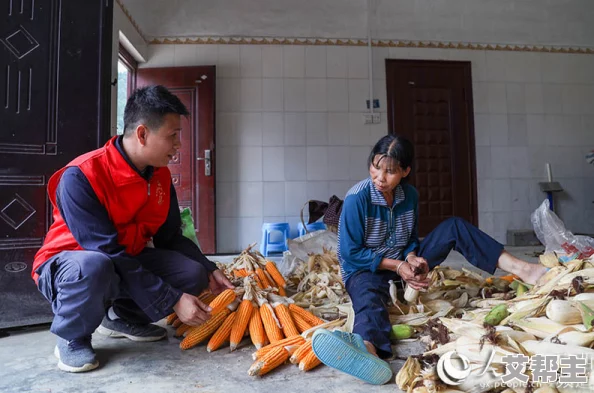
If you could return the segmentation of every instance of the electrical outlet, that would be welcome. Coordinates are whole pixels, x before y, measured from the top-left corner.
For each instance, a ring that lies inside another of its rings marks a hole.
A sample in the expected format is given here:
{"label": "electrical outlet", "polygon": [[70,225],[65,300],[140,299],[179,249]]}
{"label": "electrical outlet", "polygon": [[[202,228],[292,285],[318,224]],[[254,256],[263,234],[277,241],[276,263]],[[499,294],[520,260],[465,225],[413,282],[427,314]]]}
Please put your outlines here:
{"label": "electrical outlet", "polygon": [[[379,99],[373,99],[373,107],[374,109],[378,109],[380,108],[380,104]],[[370,101],[368,100],[366,100],[366,108],[369,109],[370,109]]]}
{"label": "electrical outlet", "polygon": [[374,113],[370,116],[372,116],[372,124],[380,124],[381,122],[381,114],[379,113]]}
{"label": "electrical outlet", "polygon": [[364,124],[373,124],[373,117],[371,113],[364,113],[363,116],[363,120]]}

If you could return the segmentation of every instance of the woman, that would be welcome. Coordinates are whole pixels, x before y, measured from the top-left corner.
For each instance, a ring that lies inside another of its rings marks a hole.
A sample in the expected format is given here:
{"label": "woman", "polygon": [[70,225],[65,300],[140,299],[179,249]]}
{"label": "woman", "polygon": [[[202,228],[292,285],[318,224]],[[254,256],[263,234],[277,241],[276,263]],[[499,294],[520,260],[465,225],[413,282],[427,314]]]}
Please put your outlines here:
{"label": "woman", "polygon": [[544,266],[525,262],[507,253],[501,244],[471,224],[459,218],[451,218],[442,223],[420,242],[418,238],[418,194],[414,187],[406,183],[413,161],[413,147],[409,140],[389,134],[378,141],[368,159],[370,177],[358,183],[347,193],[342,210],[338,232],[339,236],[338,253],[343,280],[351,298],[355,314],[353,334],[321,330],[314,335],[313,346],[316,355],[326,364],[373,384],[384,384],[393,375],[389,366],[383,359],[392,357],[389,335],[391,327],[386,306],[389,300],[389,280],[402,279],[414,289],[428,288],[428,272],[445,260],[452,249],[458,251],[473,265],[491,274],[498,268],[517,275],[526,283],[534,283],[547,270]]}

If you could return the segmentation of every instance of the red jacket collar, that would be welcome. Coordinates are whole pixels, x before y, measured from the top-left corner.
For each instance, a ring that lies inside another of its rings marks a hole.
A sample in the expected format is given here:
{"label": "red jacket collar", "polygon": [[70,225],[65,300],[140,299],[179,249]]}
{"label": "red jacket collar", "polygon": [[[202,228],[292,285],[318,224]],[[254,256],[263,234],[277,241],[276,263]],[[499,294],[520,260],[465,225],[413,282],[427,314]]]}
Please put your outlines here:
{"label": "red jacket collar", "polygon": [[112,178],[115,185],[124,185],[139,182],[146,182],[146,180],[140,175],[136,169],[132,167],[122,155],[115,145],[118,136],[114,136],[104,146],[108,163],[108,167]]}

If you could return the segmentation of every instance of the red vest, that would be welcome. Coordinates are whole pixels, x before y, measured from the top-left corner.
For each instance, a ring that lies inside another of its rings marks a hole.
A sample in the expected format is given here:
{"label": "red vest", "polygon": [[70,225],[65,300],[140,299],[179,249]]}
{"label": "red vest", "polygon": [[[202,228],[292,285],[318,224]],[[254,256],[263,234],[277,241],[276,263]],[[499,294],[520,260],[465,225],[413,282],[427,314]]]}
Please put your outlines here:
{"label": "red vest", "polygon": [[53,222],[45,238],[44,244],[35,256],[32,271],[32,278],[37,281],[38,276],[34,271],[51,257],[63,251],[82,250],[65,223],[56,204],[56,190],[64,170],[72,166],[77,166],[87,178],[99,201],[105,208],[118,233],[118,242],[126,248],[126,253],[133,255],[139,254],[165,221],[168,215],[170,204],[171,173],[167,167],[155,168],[153,175],[148,183],[128,164],[114,144],[117,137],[113,137],[104,147],[79,156],[54,174],[48,182],[48,195],[53,207]]}

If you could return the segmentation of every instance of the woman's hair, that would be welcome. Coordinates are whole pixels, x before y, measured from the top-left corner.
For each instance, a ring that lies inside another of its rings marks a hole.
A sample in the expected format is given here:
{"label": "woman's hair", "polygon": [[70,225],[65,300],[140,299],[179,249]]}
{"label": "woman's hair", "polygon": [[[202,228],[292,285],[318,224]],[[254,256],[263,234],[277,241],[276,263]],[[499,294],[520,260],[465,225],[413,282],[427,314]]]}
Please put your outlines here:
{"label": "woman's hair", "polygon": [[373,148],[368,158],[368,167],[374,164],[373,159],[378,155],[380,156],[379,160],[375,164],[379,164],[382,160],[386,159],[390,160],[389,165],[398,165],[404,170],[410,167],[412,168],[414,156],[414,147],[410,141],[403,137],[392,135],[386,135],[377,142]]}

